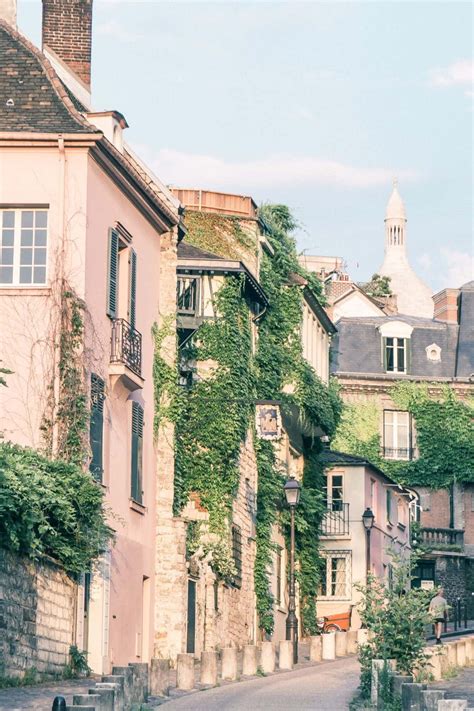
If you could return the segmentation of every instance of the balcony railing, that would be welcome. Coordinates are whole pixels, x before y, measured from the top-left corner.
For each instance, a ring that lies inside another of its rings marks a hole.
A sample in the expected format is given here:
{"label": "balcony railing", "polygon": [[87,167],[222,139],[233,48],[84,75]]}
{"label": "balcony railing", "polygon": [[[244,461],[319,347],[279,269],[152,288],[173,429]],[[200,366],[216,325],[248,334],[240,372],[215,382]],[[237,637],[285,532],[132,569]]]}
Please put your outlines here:
{"label": "balcony railing", "polygon": [[114,319],[112,323],[111,348],[111,363],[122,364],[126,366],[137,375],[141,377],[142,343],[142,336],[140,332],[135,329],[124,319]]}
{"label": "balcony railing", "polygon": [[430,528],[424,527],[420,529],[419,540],[423,545],[434,548],[439,547],[454,546],[462,548],[464,544],[464,531],[459,529],[443,528]]}
{"label": "balcony railing", "polygon": [[349,533],[349,503],[335,502],[328,505],[328,509],[324,512],[321,527],[321,535],[327,536],[348,535]]}
{"label": "balcony railing", "polygon": [[383,455],[385,459],[400,460],[411,460],[413,457],[413,448],[395,448],[383,447]]}

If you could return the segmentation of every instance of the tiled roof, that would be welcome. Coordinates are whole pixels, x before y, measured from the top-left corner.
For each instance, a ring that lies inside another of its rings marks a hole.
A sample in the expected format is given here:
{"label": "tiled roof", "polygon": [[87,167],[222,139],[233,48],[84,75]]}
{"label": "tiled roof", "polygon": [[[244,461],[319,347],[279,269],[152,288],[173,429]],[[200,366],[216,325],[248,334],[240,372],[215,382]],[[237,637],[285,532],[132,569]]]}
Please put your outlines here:
{"label": "tiled roof", "polygon": [[0,100],[0,132],[70,133],[95,133],[96,129],[84,119],[75,107],[49,62],[32,44],[0,19],[0,83],[2,90]]}
{"label": "tiled roof", "polygon": [[215,260],[226,261],[225,258],[203,250],[185,242],[186,241],[182,241],[178,244],[177,249],[178,259],[190,259]]}

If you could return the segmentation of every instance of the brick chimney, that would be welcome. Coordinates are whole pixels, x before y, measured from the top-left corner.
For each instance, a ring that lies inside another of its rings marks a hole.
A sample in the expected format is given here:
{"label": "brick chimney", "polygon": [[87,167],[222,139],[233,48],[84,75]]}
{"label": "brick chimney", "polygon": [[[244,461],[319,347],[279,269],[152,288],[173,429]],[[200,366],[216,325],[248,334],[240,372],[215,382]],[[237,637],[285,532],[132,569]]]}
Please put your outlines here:
{"label": "brick chimney", "polygon": [[92,19],[92,0],[42,0],[43,4],[42,27],[42,41],[43,51],[49,50],[72,71],[90,92],[91,68]]}
{"label": "brick chimney", "polygon": [[458,306],[460,290],[453,288],[446,288],[439,292],[433,296],[434,308],[434,319],[450,323],[458,324]]}

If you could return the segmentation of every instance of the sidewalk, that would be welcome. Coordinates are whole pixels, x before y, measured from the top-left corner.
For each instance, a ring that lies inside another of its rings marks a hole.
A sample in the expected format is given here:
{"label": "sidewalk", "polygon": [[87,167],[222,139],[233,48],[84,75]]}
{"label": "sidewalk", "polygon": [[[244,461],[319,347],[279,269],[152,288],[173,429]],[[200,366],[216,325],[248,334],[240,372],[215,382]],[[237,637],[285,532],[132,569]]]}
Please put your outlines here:
{"label": "sidewalk", "polygon": [[468,667],[460,671],[459,675],[453,679],[437,682],[428,688],[446,690],[446,698],[454,698],[467,699],[469,707],[474,706],[474,667]]}
{"label": "sidewalk", "polygon": [[89,689],[94,684],[94,677],[89,677],[91,678],[42,684],[38,686],[23,687],[19,688],[0,689],[0,711],[51,711],[53,701],[56,695],[64,696],[68,705],[72,705],[72,700],[73,694],[79,694],[83,693],[87,694]]}

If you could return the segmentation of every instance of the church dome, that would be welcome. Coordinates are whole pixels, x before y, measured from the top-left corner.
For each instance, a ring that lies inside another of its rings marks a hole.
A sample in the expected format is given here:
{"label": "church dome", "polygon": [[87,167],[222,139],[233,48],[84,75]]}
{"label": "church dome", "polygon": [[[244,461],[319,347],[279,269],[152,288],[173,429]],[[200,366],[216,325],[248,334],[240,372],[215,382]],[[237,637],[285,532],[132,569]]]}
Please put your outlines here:
{"label": "church dome", "polygon": [[406,220],[406,213],[404,204],[398,190],[398,185],[395,179],[393,187],[392,193],[387,204],[385,219],[402,219]]}

